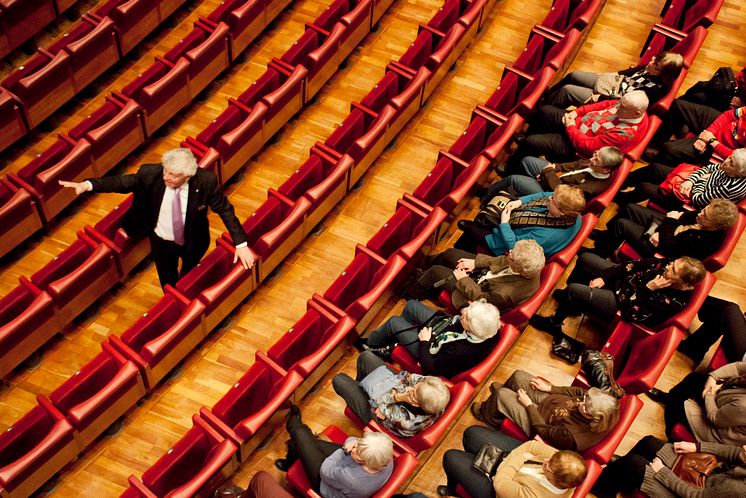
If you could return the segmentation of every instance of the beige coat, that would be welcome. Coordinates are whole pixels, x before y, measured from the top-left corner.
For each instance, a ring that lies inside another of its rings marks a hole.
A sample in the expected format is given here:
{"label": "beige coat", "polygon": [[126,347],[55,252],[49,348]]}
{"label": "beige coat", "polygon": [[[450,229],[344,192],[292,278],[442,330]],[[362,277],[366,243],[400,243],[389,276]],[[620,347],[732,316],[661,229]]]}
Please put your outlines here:
{"label": "beige coat", "polygon": [[551,457],[557,450],[540,441],[531,440],[512,450],[499,466],[493,480],[493,485],[497,498],[566,498],[571,497],[574,489],[569,489],[560,494],[553,493],[539,482],[534,476],[521,472],[521,468],[528,459],[543,463],[544,459]]}
{"label": "beige coat", "polygon": [[[685,402],[685,410],[687,418],[697,440],[701,442],[708,442],[732,445],[741,445],[746,443],[746,388],[736,388],[732,389],[719,390],[715,395],[710,394],[704,398],[704,408],[697,401],[690,399]],[[742,361],[728,364],[710,373],[710,376],[718,380],[734,377],[746,374],[746,362]]]}

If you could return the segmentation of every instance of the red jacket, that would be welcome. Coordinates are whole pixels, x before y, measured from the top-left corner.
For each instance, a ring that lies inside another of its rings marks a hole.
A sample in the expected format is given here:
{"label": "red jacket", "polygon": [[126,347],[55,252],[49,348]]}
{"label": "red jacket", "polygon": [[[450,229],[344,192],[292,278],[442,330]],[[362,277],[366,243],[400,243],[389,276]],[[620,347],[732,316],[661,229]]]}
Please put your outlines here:
{"label": "red jacket", "polygon": [[569,139],[579,155],[588,159],[598,149],[605,146],[615,146],[624,152],[638,144],[646,132],[648,125],[647,113],[643,115],[642,120],[638,123],[632,123],[618,120],[613,109],[618,101],[612,100],[606,100],[580,107],[576,110],[577,114],[575,124],[566,128]]}

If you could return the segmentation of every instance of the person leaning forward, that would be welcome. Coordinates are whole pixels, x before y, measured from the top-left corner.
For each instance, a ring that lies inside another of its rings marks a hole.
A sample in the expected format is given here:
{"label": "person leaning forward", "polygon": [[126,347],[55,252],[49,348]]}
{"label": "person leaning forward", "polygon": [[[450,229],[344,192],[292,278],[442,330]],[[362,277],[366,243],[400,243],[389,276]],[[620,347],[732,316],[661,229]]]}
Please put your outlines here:
{"label": "person leaning forward", "polygon": [[[134,193],[133,203],[123,222],[123,229],[131,236],[149,236],[152,253],[161,285],[174,285],[180,277],[196,266],[209,247],[210,239],[207,211],[208,206],[220,216],[236,246],[234,263],[239,261],[248,270],[255,262],[247,243],[247,237],[229,201],[220,189],[217,178],[214,174],[199,168],[191,150],[184,148],[177,148],[164,153],[160,164],[145,164],[134,174],[88,179],[82,182],[59,181],[61,186],[74,189],[77,195],[87,192],[101,192]],[[181,258],[181,272],[177,270]]]}

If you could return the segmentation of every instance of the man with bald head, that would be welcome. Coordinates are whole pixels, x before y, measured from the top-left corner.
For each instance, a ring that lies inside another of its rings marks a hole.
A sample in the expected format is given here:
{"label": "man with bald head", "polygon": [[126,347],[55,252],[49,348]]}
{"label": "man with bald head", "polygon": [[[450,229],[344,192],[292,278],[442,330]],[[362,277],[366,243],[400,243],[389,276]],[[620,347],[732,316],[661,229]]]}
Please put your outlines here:
{"label": "man with bald head", "polygon": [[649,102],[645,93],[639,90],[626,93],[620,100],[606,100],[583,106],[571,111],[553,106],[542,106],[533,117],[526,136],[508,162],[509,171],[518,173],[520,160],[527,156],[544,156],[548,161],[559,162],[591,157],[594,151],[602,147],[614,146],[625,152],[638,144],[647,130],[648,120],[646,112]]}

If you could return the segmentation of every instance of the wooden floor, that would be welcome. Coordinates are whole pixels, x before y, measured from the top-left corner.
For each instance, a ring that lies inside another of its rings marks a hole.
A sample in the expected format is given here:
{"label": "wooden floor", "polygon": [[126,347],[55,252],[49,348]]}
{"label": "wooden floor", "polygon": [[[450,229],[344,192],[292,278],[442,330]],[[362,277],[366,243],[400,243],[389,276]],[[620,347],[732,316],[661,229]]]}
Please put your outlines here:
{"label": "wooden floor", "polygon": [[[326,218],[317,234],[307,239],[279,268],[275,277],[268,281],[243,304],[224,327],[214,331],[169,380],[163,383],[125,418],[122,432],[101,440],[62,474],[60,485],[50,493],[57,497],[118,496],[126,486],[128,474],[139,476],[191,427],[191,416],[202,406],[212,406],[254,361],[255,350],[267,348],[304,313],[306,300],[315,292],[323,291],[351,259],[356,242],[364,242],[389,218],[401,193],[412,190],[432,167],[439,149],[448,147],[467,126],[473,106],[485,101],[498,84],[503,67],[513,61],[522,50],[531,26],[542,19],[550,7],[550,0],[498,0],[484,29],[463,54],[455,71],[448,74],[428,103],[366,174],[361,188],[353,192]],[[349,59],[349,65],[331,78],[312,105],[303,110],[226,189],[241,220],[265,200],[267,187],[278,186],[304,161],[313,142],[325,138],[347,114],[350,102],[361,99],[383,74],[386,62],[401,55],[417,33],[417,24],[426,22],[441,4],[438,0],[396,0],[376,32],[371,33]],[[0,391],[0,430],[4,430],[36,404],[36,394],[47,394],[99,352],[101,342],[111,333],[121,333],[160,298],[161,292],[153,266],[147,261],[139,272],[102,299],[99,305],[47,346],[37,369],[17,372]],[[157,162],[160,154],[202,129],[225,108],[227,97],[237,95],[263,72],[269,57],[279,55],[303,32],[303,23],[313,20],[328,4],[328,0],[296,0],[267,33],[256,41],[243,60],[210,87],[205,101],[194,104],[127,161],[120,171],[131,171],[144,162]],[[6,154],[6,171],[15,171],[102,102],[108,90],[118,89],[191,30],[193,21],[214,9],[218,0],[192,1],[176,14],[170,28],[152,37],[136,59],[118,68],[90,99],[84,96],[42,133],[36,133]],[[608,0],[572,67],[598,71],[617,70],[635,63],[650,26],[658,19],[662,1]],[[80,201],[48,231],[0,269],[0,295],[6,295],[17,283],[17,277],[37,271],[76,238],[76,231],[98,219],[122,200],[116,195],[96,195]],[[746,22],[746,6],[734,0],[727,0],[683,87],[710,76],[718,66],[746,66],[746,45],[738,29]],[[519,366],[561,384],[578,370],[548,356],[549,337],[528,328],[494,374],[494,380],[503,381]],[[353,373],[355,354],[349,351],[312,394],[299,401],[306,421],[316,431],[332,423],[354,432],[353,426],[343,415],[343,403],[330,388],[331,375],[341,371]],[[423,459],[407,490],[434,496],[435,484],[445,482],[440,461],[445,449],[459,447],[462,430],[476,422],[466,410],[438,447]],[[746,244],[742,239],[726,269],[720,271],[713,294],[746,305],[746,287],[740,273],[745,266]],[[286,435],[279,431],[233,477],[233,482],[244,486],[254,472],[262,468],[281,478],[271,461],[283,454]],[[621,448],[624,452],[644,434],[662,435],[662,409],[642,395],[645,406]],[[694,366],[677,354],[658,384],[667,389]],[[600,345],[605,336],[584,326],[579,332],[580,339]],[[374,325],[402,307],[393,299]],[[213,237],[224,230],[218,218],[210,215]],[[477,398],[486,397],[486,383]],[[554,305],[546,302],[544,313]]]}

